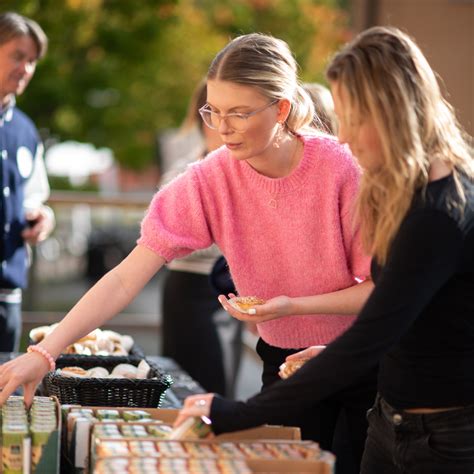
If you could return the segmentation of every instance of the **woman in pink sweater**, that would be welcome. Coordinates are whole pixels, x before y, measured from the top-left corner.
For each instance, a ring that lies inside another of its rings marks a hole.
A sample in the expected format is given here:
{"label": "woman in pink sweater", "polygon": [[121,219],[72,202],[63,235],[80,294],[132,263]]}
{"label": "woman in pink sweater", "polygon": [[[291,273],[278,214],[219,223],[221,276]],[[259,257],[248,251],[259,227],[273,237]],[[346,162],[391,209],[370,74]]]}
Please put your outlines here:
{"label": "woman in pink sweater", "polygon": [[[156,194],[143,221],[138,245],[125,260],[100,280],[72,309],[50,336],[41,341],[40,348],[55,359],[65,347],[112,317],[126,306],[165,263],[216,243],[227,259],[235,285],[241,295],[256,295],[267,300],[282,294],[293,296],[321,295],[316,314],[281,317],[258,325],[260,336],[258,350],[264,361],[264,387],[276,380],[279,366],[288,354],[312,345],[327,344],[349,327],[372,289],[370,280],[357,284],[369,274],[369,259],[363,254],[352,217],[352,210],[359,180],[359,169],[349,151],[331,137],[315,133],[310,127],[314,113],[313,102],[298,82],[296,62],[285,42],[262,34],[250,34],[233,39],[216,57],[209,68],[207,105],[200,110],[207,126],[218,130],[225,145],[193,165]],[[369,375],[350,391],[316,405],[309,420],[313,430],[304,430],[304,436],[315,438],[330,450],[336,421],[341,410],[345,409],[357,457],[362,451],[365,434],[365,410],[372,405],[375,388],[374,379]],[[20,382],[26,385],[26,399],[30,400],[35,387],[48,368],[44,356],[35,349],[30,353],[0,367],[1,404]]]}

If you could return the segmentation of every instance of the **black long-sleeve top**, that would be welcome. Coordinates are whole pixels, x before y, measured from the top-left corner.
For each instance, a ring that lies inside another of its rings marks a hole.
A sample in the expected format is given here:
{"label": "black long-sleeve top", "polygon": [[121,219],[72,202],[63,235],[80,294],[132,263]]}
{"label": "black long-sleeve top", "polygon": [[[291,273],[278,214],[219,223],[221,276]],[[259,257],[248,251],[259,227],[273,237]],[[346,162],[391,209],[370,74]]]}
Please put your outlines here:
{"label": "black long-sleeve top", "polygon": [[372,272],[375,288],[353,326],[287,380],[278,382],[245,402],[230,401],[215,396],[210,410],[215,433],[247,428],[265,423],[290,424],[296,415],[310,410],[312,404],[342,390],[379,363],[378,390],[388,403],[397,408],[417,408],[465,406],[474,402],[474,180],[463,175],[461,179],[467,202],[463,211],[455,204],[459,202],[453,175],[428,183],[425,192],[418,192],[395,237],[385,267],[372,262]]}

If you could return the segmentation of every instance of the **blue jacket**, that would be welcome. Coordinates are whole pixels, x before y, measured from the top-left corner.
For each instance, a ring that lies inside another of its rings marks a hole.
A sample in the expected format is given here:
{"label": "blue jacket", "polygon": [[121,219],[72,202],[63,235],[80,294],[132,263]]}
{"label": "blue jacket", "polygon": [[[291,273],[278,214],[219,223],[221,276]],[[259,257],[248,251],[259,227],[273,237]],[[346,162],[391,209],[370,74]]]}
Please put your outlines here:
{"label": "blue jacket", "polygon": [[42,146],[36,127],[28,117],[13,105],[0,112],[0,174],[2,189],[0,193],[0,241],[0,288],[26,288],[27,280],[28,260],[26,246],[20,234],[26,225],[24,213],[24,192],[25,184],[32,174],[37,153]]}

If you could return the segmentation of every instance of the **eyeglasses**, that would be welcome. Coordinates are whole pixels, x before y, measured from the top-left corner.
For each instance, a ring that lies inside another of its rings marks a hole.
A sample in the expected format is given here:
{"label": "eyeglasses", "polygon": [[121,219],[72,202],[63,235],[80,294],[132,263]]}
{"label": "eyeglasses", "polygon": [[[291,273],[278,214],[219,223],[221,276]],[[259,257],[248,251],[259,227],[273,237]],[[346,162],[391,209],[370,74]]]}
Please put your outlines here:
{"label": "eyeglasses", "polygon": [[223,115],[219,113],[212,111],[207,104],[199,109],[199,112],[206,126],[212,129],[218,129],[222,121],[225,120],[228,127],[234,131],[240,133],[245,132],[248,127],[248,119],[256,114],[265,110],[279,101],[277,99],[260,108],[248,113],[232,113]]}

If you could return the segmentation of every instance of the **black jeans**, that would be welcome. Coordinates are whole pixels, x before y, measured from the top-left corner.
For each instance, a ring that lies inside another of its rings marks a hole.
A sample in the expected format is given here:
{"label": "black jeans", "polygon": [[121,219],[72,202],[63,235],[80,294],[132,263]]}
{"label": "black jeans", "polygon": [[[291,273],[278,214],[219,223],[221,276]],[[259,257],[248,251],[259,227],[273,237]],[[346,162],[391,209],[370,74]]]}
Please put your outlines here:
{"label": "black jeans", "polygon": [[21,308],[21,303],[10,303],[0,302],[0,352],[17,352],[19,349],[19,345],[22,327]]}
{"label": "black jeans", "polygon": [[367,414],[369,426],[361,473],[368,474],[474,474],[474,405],[463,408],[430,414],[414,414],[393,408],[378,395],[375,405]]}
{"label": "black jeans", "polygon": [[[373,406],[376,393],[376,369],[345,389],[313,405],[310,412],[293,422],[301,428],[303,439],[310,439],[318,442],[323,449],[331,451],[336,455],[336,474],[358,474],[360,470],[360,464],[365,443],[367,428],[366,414],[368,409]],[[302,349],[283,349],[271,346],[260,338],[257,344],[257,352],[263,361],[262,390],[280,379],[278,375],[279,367],[284,361],[287,356]],[[298,403],[297,397],[294,403]]]}

